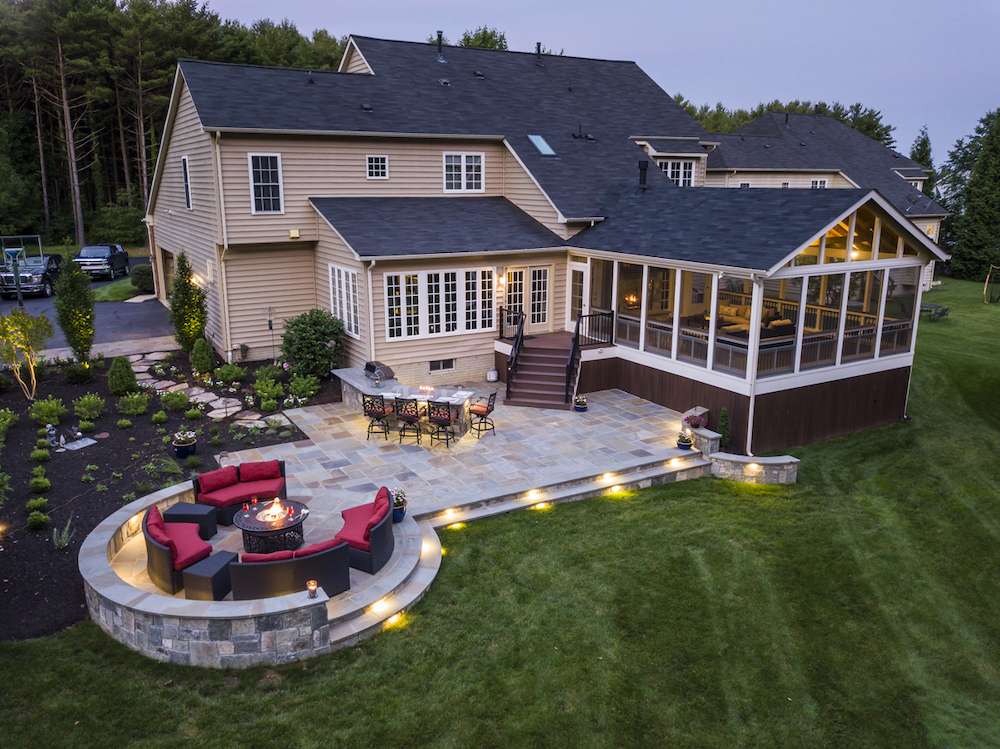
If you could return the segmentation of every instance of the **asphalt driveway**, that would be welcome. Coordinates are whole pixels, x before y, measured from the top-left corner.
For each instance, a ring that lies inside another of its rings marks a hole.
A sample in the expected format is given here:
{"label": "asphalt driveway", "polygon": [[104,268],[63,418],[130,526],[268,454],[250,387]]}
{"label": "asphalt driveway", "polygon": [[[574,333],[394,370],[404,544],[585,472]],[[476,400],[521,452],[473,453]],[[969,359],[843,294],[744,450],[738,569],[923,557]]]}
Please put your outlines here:
{"label": "asphalt driveway", "polygon": [[[143,302],[99,302],[95,304],[95,335],[94,342],[98,344],[171,335],[173,331],[167,309],[156,300],[150,300]],[[24,297],[25,310],[34,315],[44,313],[50,321],[55,331],[46,344],[45,348],[59,348],[67,346],[67,342],[57,322],[53,298]],[[16,300],[0,300],[0,313],[5,314],[17,305]],[[94,288],[111,283],[108,281],[93,282]],[[137,264],[137,258],[132,258],[133,266]]]}

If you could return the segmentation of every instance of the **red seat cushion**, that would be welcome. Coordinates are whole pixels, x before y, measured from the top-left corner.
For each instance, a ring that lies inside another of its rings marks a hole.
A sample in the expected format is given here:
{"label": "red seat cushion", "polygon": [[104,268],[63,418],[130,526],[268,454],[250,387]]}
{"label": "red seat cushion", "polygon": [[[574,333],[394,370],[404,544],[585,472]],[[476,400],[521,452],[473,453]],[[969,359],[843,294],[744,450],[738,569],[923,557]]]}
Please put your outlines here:
{"label": "red seat cushion", "polygon": [[347,542],[350,547],[364,551],[370,551],[370,544],[365,535],[364,525],[360,525],[347,523],[336,535],[334,540]]}
{"label": "red seat cushion", "polygon": [[368,520],[365,526],[364,533],[364,537],[366,541],[369,540],[371,531],[375,526],[385,518],[388,513],[388,504],[386,503],[378,506],[375,512]]}
{"label": "red seat cushion", "polygon": [[276,552],[266,553],[243,553],[241,556],[241,562],[246,563],[258,563],[273,562],[291,559],[293,558],[293,552],[290,550],[281,550]]}
{"label": "red seat cushion", "polygon": [[208,493],[235,484],[239,480],[236,466],[228,466],[216,470],[198,475],[198,481],[201,492]]}
{"label": "red seat cushion", "polygon": [[390,494],[388,488],[383,486],[379,490],[374,501],[375,509],[377,510],[384,505],[388,509],[390,502]]}
{"label": "red seat cushion", "polygon": [[223,507],[249,500],[255,496],[263,500],[269,500],[281,494],[284,488],[284,479],[279,478],[247,482],[241,482],[209,492],[203,493],[198,496],[198,501],[218,507]]}
{"label": "red seat cushion", "polygon": [[375,511],[374,503],[367,503],[365,504],[352,507],[343,510],[341,514],[345,521],[359,523],[363,525]]}
{"label": "red seat cushion", "polygon": [[240,482],[246,482],[257,481],[267,479],[281,478],[280,464],[278,460],[243,463],[239,467],[239,478]]}
{"label": "red seat cushion", "polygon": [[489,408],[487,404],[473,404],[469,409],[471,413],[478,415],[487,415],[489,412]]}
{"label": "red seat cushion", "polygon": [[294,558],[302,558],[328,550],[342,543],[342,539],[335,537],[326,540],[301,547],[294,552]]}
{"label": "red seat cushion", "polygon": [[209,556],[212,550],[211,545],[201,539],[198,533],[198,525],[194,523],[171,523],[166,525],[166,532],[175,548],[172,554],[174,570],[180,570]]}
{"label": "red seat cushion", "polygon": [[146,529],[149,536],[156,542],[166,547],[170,550],[172,558],[176,555],[176,548],[174,542],[168,534],[166,529],[166,525],[157,507],[155,506],[148,511],[147,518]]}

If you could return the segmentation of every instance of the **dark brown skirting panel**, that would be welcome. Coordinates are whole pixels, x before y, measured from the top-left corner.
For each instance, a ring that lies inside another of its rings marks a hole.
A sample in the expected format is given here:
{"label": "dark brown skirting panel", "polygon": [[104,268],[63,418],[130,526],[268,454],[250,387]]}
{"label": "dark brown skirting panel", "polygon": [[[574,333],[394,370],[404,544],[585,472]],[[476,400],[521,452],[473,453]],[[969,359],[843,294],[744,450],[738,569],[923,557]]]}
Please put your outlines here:
{"label": "dark brown skirting panel", "polygon": [[752,447],[755,453],[783,450],[819,440],[848,434],[870,427],[892,423],[903,418],[905,411],[910,367],[896,369],[756,396]]}
{"label": "dark brown skirting panel", "polygon": [[494,368],[497,370],[500,382],[506,382],[507,366],[508,358],[507,360],[507,355],[497,351],[494,351]]}
{"label": "dark brown skirting panel", "polygon": [[743,453],[745,445],[749,405],[748,397],[664,371],[618,358],[583,361],[578,388],[579,394],[617,388],[650,401],[681,412],[698,405],[708,408],[710,412],[710,428],[717,428],[719,412],[724,407],[728,409],[730,420],[730,451]]}

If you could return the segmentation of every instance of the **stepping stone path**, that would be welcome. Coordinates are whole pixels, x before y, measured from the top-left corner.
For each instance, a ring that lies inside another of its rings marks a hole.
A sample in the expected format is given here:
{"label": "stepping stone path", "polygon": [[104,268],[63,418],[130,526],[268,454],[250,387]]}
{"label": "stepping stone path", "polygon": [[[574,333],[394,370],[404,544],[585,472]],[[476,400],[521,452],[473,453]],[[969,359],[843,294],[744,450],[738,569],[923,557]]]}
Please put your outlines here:
{"label": "stepping stone path", "polygon": [[208,403],[215,400],[217,397],[214,393],[208,392],[203,392],[192,396],[189,390],[188,394],[191,401],[195,403]]}

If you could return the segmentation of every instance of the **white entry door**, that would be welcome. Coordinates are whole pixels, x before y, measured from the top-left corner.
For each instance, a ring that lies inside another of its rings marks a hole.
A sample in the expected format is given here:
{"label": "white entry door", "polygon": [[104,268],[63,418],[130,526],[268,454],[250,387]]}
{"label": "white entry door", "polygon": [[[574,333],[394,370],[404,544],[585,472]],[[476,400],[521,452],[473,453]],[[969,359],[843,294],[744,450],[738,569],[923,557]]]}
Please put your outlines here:
{"label": "white entry door", "polygon": [[507,267],[506,272],[506,308],[512,312],[523,312],[525,316],[525,331],[535,333],[551,330],[551,286],[552,270],[549,265],[539,266]]}
{"label": "white entry door", "polygon": [[572,260],[568,263],[566,329],[571,331],[575,329],[576,320],[580,317],[589,313],[589,265],[585,262],[576,262]]}

